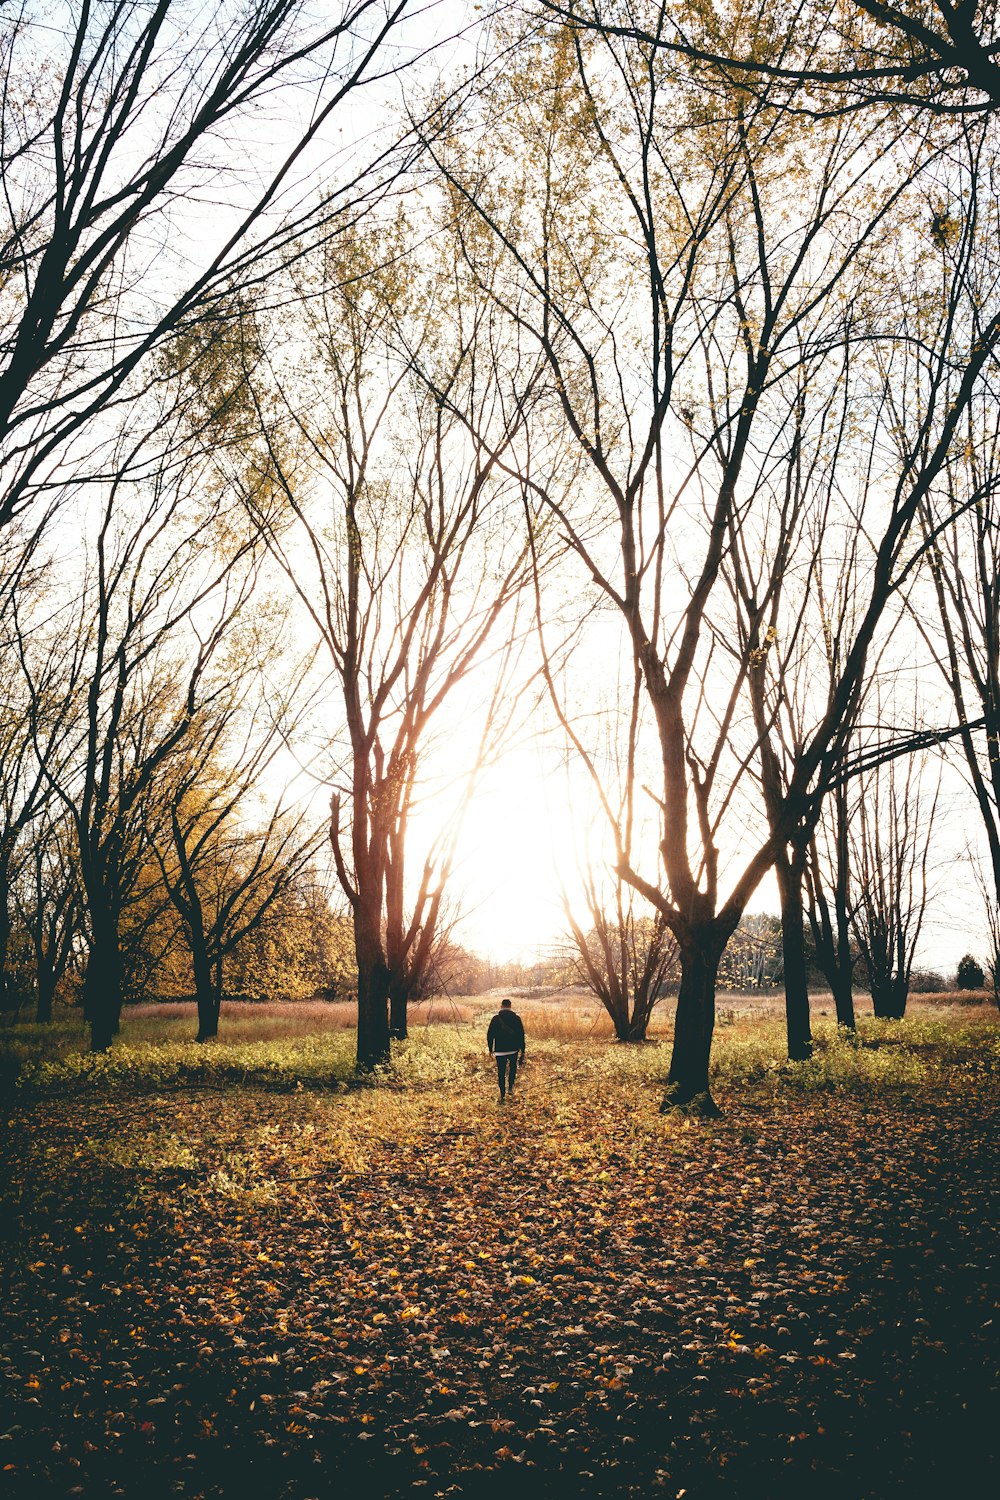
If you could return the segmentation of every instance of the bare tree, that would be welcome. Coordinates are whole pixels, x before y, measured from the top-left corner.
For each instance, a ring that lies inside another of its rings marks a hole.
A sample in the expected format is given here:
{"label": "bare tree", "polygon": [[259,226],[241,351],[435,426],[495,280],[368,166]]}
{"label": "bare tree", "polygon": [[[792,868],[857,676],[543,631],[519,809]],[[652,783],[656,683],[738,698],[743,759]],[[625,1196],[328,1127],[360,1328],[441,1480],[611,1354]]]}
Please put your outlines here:
{"label": "bare tree", "polygon": [[764,914],[745,913],[725,950],[720,967],[720,980],[725,988],[738,992],[752,992],[767,989],[777,984],[782,964],[782,923],[778,918]]}
{"label": "bare tree", "polygon": [[47,842],[36,826],[47,821],[52,779],[73,755],[77,730],[73,684],[79,674],[82,649],[75,630],[65,628],[75,623],[72,607],[58,595],[57,572],[51,562],[36,556],[37,533],[25,549],[15,549],[14,563],[5,570],[8,581],[18,580],[5,613],[0,613],[0,998],[6,981],[7,957],[15,909],[32,871],[41,876],[35,852]]}
{"label": "bare tree", "polygon": [[861,780],[850,822],[850,838],[855,896],[850,922],[867,973],[875,1016],[895,1020],[904,1017],[911,973],[929,899],[929,861],[940,788],[940,771],[929,794],[923,785],[925,765],[916,757],[888,761]]}
{"label": "bare tree", "polygon": [[34,967],[36,1008],[35,1021],[46,1024],[52,1019],[54,998],[71,965],[76,944],[81,935],[81,899],[78,864],[73,847],[71,822],[48,806],[33,824],[31,842],[25,859],[21,862],[13,897],[19,925],[28,938]]}
{"label": "bare tree", "polygon": [[[94,1050],[105,1050],[118,1030],[125,980],[121,942],[123,914],[140,881],[155,863],[147,835],[147,800],[152,785],[187,740],[197,709],[206,707],[208,668],[253,588],[252,549],[226,529],[218,499],[205,491],[203,472],[188,464],[176,469],[167,456],[158,467],[143,461],[137,478],[131,467],[144,436],[120,458],[120,471],[104,495],[91,574],[84,579],[79,606],[78,648],[69,692],[74,697],[79,726],[78,749],[73,761],[57,768],[47,764],[36,737],[36,752],[50,785],[65,807],[75,826],[89,950],[83,998]],[[170,455],[173,443],[168,432],[161,452]],[[220,556],[219,543],[225,538],[229,556]]]}
{"label": "bare tree", "polygon": [[822,817],[809,843],[805,868],[806,906],[816,963],[826,979],[832,993],[838,1025],[853,1031],[856,1025],[853,995],[854,959],[850,926],[853,909],[850,880],[849,816],[847,782],[841,779],[832,789],[825,802]]}
{"label": "bare tree", "polygon": [[973,793],[988,847],[994,905],[1000,903],[1000,531],[1000,405],[990,390],[969,414],[963,451],[922,507],[921,518],[938,621],[916,603],[913,612],[915,622],[941,671],[954,705],[960,730],[959,742],[965,773]]}
{"label": "bare tree", "polygon": [[[378,174],[357,171],[299,219],[271,229],[264,222],[342,103],[373,75],[407,0],[384,6],[372,0],[347,0],[330,15],[298,0],[254,0],[205,8],[177,0],[98,5],[86,0],[61,12],[44,11],[27,0],[0,21],[0,73],[4,101],[0,164],[4,187],[0,233],[0,445],[4,474],[0,497],[0,526],[22,510],[73,439],[110,403],[129,397],[129,380],[149,350],[179,325],[200,315],[225,288],[253,280],[267,252],[294,243],[305,222],[328,219],[339,204],[356,207],[375,187]],[[260,142],[253,182],[241,182],[240,156],[225,145],[227,134]],[[307,124],[275,131],[273,110],[280,99]],[[217,231],[209,235],[199,203],[210,206]],[[151,294],[150,256],[157,257],[156,294]],[[261,130],[265,102],[271,125]],[[194,237],[184,232],[198,213]]]}
{"label": "bare tree", "polygon": [[660,912],[650,914],[637,911],[636,896],[619,882],[617,889],[618,900],[610,911],[602,907],[598,893],[592,886],[586,894],[593,924],[586,931],[567,908],[567,918],[575,949],[575,964],[580,980],[592,991],[613,1021],[616,1038],[622,1042],[644,1041],[653,1009],[662,996],[675,967],[676,944]]}
{"label": "bare tree", "polygon": [[[677,945],[661,911],[649,905],[622,876],[621,865],[632,865],[643,831],[637,805],[638,771],[644,702],[640,672],[629,658],[629,681],[613,684],[609,701],[588,714],[571,707],[572,688],[568,679],[577,653],[587,660],[586,614],[574,600],[573,621],[560,623],[561,638],[553,649],[543,603],[541,572],[536,566],[533,573],[536,632],[549,703],[563,732],[568,752],[585,769],[600,812],[599,823],[612,837],[617,856],[616,866],[606,873],[603,860],[587,847],[576,859],[587,923],[574,914],[574,903],[563,884],[562,906],[575,952],[574,966],[581,981],[594,993],[611,1017],[619,1042],[644,1041],[653,1009],[676,970]],[[585,717],[597,730],[588,737]],[[535,529],[529,528],[535,560]]]}
{"label": "bare tree", "polygon": [[[458,265],[444,260],[433,270],[405,251],[407,225],[327,247],[299,300],[315,359],[308,384],[301,373],[278,377],[283,418],[259,408],[272,481],[263,495],[244,489],[250,511],[293,585],[330,665],[338,717],[346,719],[341,773],[334,776],[329,835],[340,883],[353,913],[358,970],[358,1064],[370,1068],[388,1055],[390,1033],[406,1035],[406,1004],[429,963],[454,853],[454,819],[444,816],[442,840],[414,879],[408,858],[410,825],[420,791],[430,730],[443,705],[475,669],[498,622],[515,604],[525,577],[525,545],[517,532],[522,492],[499,471],[496,451],[466,438],[471,426],[488,424],[501,452],[508,450],[524,427],[525,398],[496,376],[503,366],[488,302],[469,302]],[[495,688],[486,694],[480,752],[491,734],[511,656],[505,647],[492,667]],[[451,773],[453,799],[460,806],[468,792],[468,779]],[[452,414],[455,404],[476,410],[478,425]]]}
{"label": "bare tree", "polygon": [[[898,233],[915,234],[922,160],[891,119],[867,118],[860,135],[835,120],[810,125],[808,152],[795,120],[736,87],[704,100],[693,77],[670,70],[656,47],[555,25],[534,34],[520,69],[507,64],[493,101],[476,94],[471,117],[487,122],[474,137],[466,120],[432,149],[443,176],[469,214],[465,253],[474,261],[484,226],[505,249],[509,277],[500,299],[515,327],[535,339],[551,373],[549,417],[574,434],[591,472],[569,505],[548,503],[587,577],[627,624],[659,740],[663,781],[663,881],[622,864],[625,877],[663,913],[679,943],[682,973],[667,1102],[712,1109],[708,1079],[718,961],[749,899],[783,846],[806,844],[842,757],[888,607],[912,573],[909,539],[923,496],[950,460],[961,420],[997,345],[1000,318],[993,300],[984,306],[968,253],[956,261],[938,303],[942,314],[930,345],[895,258]],[[867,493],[849,469],[841,476],[865,511],[871,551],[867,592],[824,704],[809,727],[770,812],[747,801],[747,771],[761,751],[747,700],[748,659],[723,667],[719,640],[735,636],[718,588],[734,530],[759,504],[755,462],[803,398],[802,370],[832,360],[850,338],[865,369],[854,408],[858,422],[879,424],[898,361],[912,363],[923,390],[920,424],[908,435],[907,452]],[[745,853],[722,894],[719,843],[737,808]],[[976,144],[960,129],[952,150],[965,191]],[[515,186],[503,173],[498,151],[519,162],[529,150],[534,172]],[[993,209],[984,197],[973,238],[982,254]],[[681,431],[695,432],[694,455],[682,469],[676,463]]]}

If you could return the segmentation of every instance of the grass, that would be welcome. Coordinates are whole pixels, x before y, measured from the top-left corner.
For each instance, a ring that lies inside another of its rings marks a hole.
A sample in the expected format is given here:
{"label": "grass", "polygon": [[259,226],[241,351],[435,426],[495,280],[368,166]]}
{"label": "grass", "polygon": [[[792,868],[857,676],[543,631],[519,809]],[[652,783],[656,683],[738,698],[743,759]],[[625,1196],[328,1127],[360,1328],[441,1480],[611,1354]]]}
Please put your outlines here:
{"label": "grass", "polygon": [[[354,1079],[354,1005],[291,1001],[272,1005],[224,1004],[218,1040],[201,1046],[192,1042],[193,1012],[190,1006],[164,1004],[131,1006],[125,1014],[121,1038],[106,1056],[87,1052],[87,1032],[79,1016],[65,1017],[46,1026],[23,1024],[0,1031],[0,1075],[33,1093],[124,1088],[249,1085],[283,1091],[302,1086],[345,1089]],[[864,1090],[914,1087],[943,1066],[994,1067],[997,1059],[997,1014],[988,1007],[914,1001],[902,1025],[861,1016],[855,1036],[840,1032],[822,996],[814,1007],[815,1054],[809,1062],[792,1064],[786,1058],[783,1014],[778,1003],[758,996],[725,996],[719,1008],[713,1064],[713,1086],[724,1090],[761,1082],[774,1091]],[[653,1082],[666,1076],[673,1011],[668,1003],[656,1010],[646,1046],[619,1047],[606,1012],[587,997],[572,995],[518,1002],[532,1056],[543,1052],[557,1062],[561,1053],[600,1071],[624,1071]],[[487,1022],[496,1005],[495,997],[464,997],[459,1000],[433,1000],[411,1006],[409,1041],[393,1044],[392,1062],[369,1081],[377,1085],[439,1082],[469,1074],[483,1058]]]}

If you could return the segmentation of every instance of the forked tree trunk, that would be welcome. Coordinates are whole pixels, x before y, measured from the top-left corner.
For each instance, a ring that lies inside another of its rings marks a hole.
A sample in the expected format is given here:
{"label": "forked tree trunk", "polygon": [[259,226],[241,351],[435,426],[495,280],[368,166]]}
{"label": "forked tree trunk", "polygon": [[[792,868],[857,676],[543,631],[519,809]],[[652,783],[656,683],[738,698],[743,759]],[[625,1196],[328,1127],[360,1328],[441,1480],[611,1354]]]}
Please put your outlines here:
{"label": "forked tree trunk", "polygon": [[802,892],[803,870],[800,861],[780,855],[776,860],[775,867],[781,904],[782,942],[788,1058],[793,1061],[810,1059],[813,1051],[807,982],[803,896]]}
{"label": "forked tree trunk", "polygon": [[648,1019],[638,1018],[622,1024],[615,1023],[616,1040],[623,1043],[639,1043],[645,1041],[648,1024]]}
{"label": "forked tree trunk", "polygon": [[631,1016],[626,1011],[625,1016],[613,1015],[617,1041],[624,1043],[640,1043],[645,1042],[652,1008],[634,998]]}
{"label": "forked tree trunk", "polygon": [[899,1020],[904,1019],[908,994],[908,986],[905,980],[897,975],[884,980],[872,981],[871,991],[874,1016],[880,1019]]}
{"label": "forked tree trunk", "polygon": [[709,1065],[714,1028],[717,973],[723,947],[714,936],[699,942],[695,936],[681,942],[680,954],[681,976],[675,1019],[673,1046],[666,1094],[661,1110],[694,1106],[694,1112],[709,1116],[720,1114],[709,1088]]}
{"label": "forked tree trunk", "polygon": [[853,1032],[856,1028],[853,994],[854,962],[851,951],[848,906],[848,868],[849,864],[848,819],[845,788],[840,784],[833,793],[833,806],[837,821],[833,863],[834,881],[832,913],[824,893],[819,875],[819,861],[815,838],[810,845],[812,878],[810,885],[811,901],[809,917],[813,938],[816,964],[823,974],[833,997],[838,1025]]}

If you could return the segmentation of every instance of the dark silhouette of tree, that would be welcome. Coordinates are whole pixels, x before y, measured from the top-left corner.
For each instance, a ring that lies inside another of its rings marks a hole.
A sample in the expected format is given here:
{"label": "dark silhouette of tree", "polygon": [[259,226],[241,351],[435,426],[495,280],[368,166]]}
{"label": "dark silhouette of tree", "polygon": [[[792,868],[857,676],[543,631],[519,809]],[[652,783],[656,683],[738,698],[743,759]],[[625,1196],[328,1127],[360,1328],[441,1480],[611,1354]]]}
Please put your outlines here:
{"label": "dark silhouette of tree", "polygon": [[[93,1050],[106,1050],[118,1030],[128,971],[122,947],[123,916],[155,864],[149,837],[149,796],[157,780],[186,744],[196,713],[207,710],[213,694],[207,674],[233,622],[252,593],[254,578],[250,546],[234,538],[218,496],[206,494],[201,470],[165,460],[151,475],[145,458],[137,476],[131,468],[136,448],[123,454],[118,475],[107,488],[99,519],[92,569],[81,591],[74,676],[67,689],[74,695],[79,737],[75,759],[58,770],[39,761],[75,826],[88,948],[84,1001]],[[168,432],[161,453],[174,452]],[[143,922],[154,920],[148,905]],[[219,555],[224,537],[228,556]]]}
{"label": "dark silhouette of tree", "polygon": [[597,997],[611,1018],[617,1039],[622,1042],[644,1041],[655,1004],[661,999],[676,966],[676,943],[660,912],[647,915],[637,912],[635,898],[619,885],[620,901],[610,912],[593,911],[598,893],[592,888],[587,892],[594,924],[585,931],[567,909],[567,918],[575,949],[574,965],[579,979]]}
{"label": "dark silhouette of tree", "polygon": [[[131,398],[130,378],[159,341],[212,306],[219,293],[264,274],[267,257],[294,242],[307,223],[326,220],[344,203],[356,214],[379,174],[357,170],[306,214],[277,226],[266,222],[341,104],[366,82],[406,7],[406,0],[385,6],[361,0],[318,11],[299,0],[222,1],[209,12],[184,0],[77,5],[44,13],[30,1],[7,15],[0,36],[4,114],[0,166],[5,188],[0,229],[0,527],[22,511],[70,443],[109,404]],[[282,98],[307,122],[273,147],[262,133],[263,106],[271,113]],[[257,174],[241,183],[239,159],[224,146],[226,134],[260,139]],[[181,242],[188,245],[189,261],[177,254]],[[194,237],[184,231],[197,214]]]}
{"label": "dark silhouette of tree", "polygon": [[849,815],[847,783],[841,780],[831,791],[824,803],[823,814],[808,847],[805,869],[806,908],[817,966],[828,983],[833,997],[838,1025],[852,1031],[856,1028],[853,989],[855,953],[851,937],[851,918],[853,911],[850,883]]}
{"label": "dark silhouette of tree", "polygon": [[[664,916],[678,941],[682,971],[667,1103],[713,1109],[708,1080],[718,962],[754,890],[784,846],[805,847],[848,747],[857,708],[892,604],[913,576],[911,536],[922,500],[952,459],[962,421],[991,361],[1000,330],[997,304],[984,301],[977,262],[992,233],[988,199],[973,201],[981,127],[956,126],[947,168],[974,221],[932,302],[919,257],[910,282],[898,259],[898,236],[918,236],[919,179],[926,165],[893,117],[865,116],[863,142],[838,119],[803,126],[762,92],[719,88],[707,103],[694,72],[685,74],[644,43],[555,24],[532,31],[517,67],[508,60],[489,100],[478,89],[461,119],[429,145],[448,188],[467,213],[455,221],[473,263],[485,229],[505,249],[507,279],[496,295],[522,340],[533,336],[550,372],[548,419],[573,434],[590,470],[568,504],[548,498],[551,513],[590,583],[625,620],[660,743],[663,879],[623,866],[622,873]],[[921,391],[921,419],[903,435],[905,451],[873,488],[847,462],[841,476],[870,535],[864,604],[761,829],[746,792],[749,767],[760,757],[761,735],[747,735],[749,656],[720,668],[735,631],[719,587],[732,546],[766,496],[755,484],[760,456],[778,450],[799,401],[824,403],[823,381],[835,381],[847,343],[855,347],[857,421],[886,423],[887,391],[905,378]],[[720,836],[738,809],[748,853],[723,894],[720,884]],[[501,164],[528,156],[534,170],[513,184]],[[677,469],[684,432],[693,433],[692,455]],[[936,308],[928,341],[926,307]]]}
{"label": "dark silhouette of tree", "polygon": [[15,908],[20,929],[26,934],[34,970],[35,1020],[40,1023],[51,1022],[55,997],[72,964],[75,946],[82,937],[79,872],[72,839],[73,830],[69,819],[48,805],[33,825],[27,857],[21,863],[14,893]]}
{"label": "dark silhouette of tree", "polygon": [[[265,487],[243,484],[248,510],[293,585],[327,657],[345,733],[335,751],[329,837],[340,884],[353,915],[358,971],[358,1065],[370,1069],[388,1056],[390,1035],[405,1036],[407,999],[419,989],[431,957],[455,850],[455,813],[443,818],[441,839],[418,873],[409,868],[408,837],[432,727],[443,705],[476,668],[501,617],[508,617],[508,635],[490,669],[494,686],[485,696],[478,761],[493,738],[517,631],[510,619],[526,575],[526,549],[519,532],[521,490],[500,471],[496,451],[467,435],[485,422],[503,453],[524,429],[526,397],[497,375],[504,368],[488,301],[471,298],[458,259],[429,269],[406,251],[413,230],[397,224],[329,245],[295,290],[313,360],[309,383],[274,370],[280,401],[266,410],[264,384],[254,385],[271,478]],[[453,779],[453,809],[463,805],[476,765]]]}
{"label": "dark silhouette of tree", "polygon": [[[254,674],[246,660],[228,665],[226,687],[193,722],[182,755],[174,758],[154,796],[152,842],[165,888],[179,915],[191,957],[198,1014],[197,1042],[217,1037],[224,986],[224,963],[246,937],[264,923],[309,864],[325,831],[307,827],[295,813],[275,804],[262,827],[251,826],[260,782],[283,742],[279,727],[282,707],[272,699],[250,703]],[[285,696],[294,696],[295,683]]]}
{"label": "dark silhouette of tree", "polygon": [[851,861],[854,890],[851,925],[870,988],[875,1016],[896,1021],[905,1015],[909,983],[929,898],[929,864],[941,776],[929,796],[922,785],[924,767],[916,756],[887,762],[859,781],[850,822]]}
{"label": "dark silhouette of tree", "polygon": [[1000,108],[997,19],[993,8],[936,0],[923,4],[855,0],[833,7],[825,3],[798,5],[784,15],[764,0],[754,9],[725,12],[714,6],[693,7],[669,0],[542,0],[542,9],[587,32],[629,39],[681,64],[694,65],[705,87],[737,84],[749,90],[778,86],[791,92],[793,107],[814,115],[853,113],[864,108],[903,105],[937,114],[976,115]]}
{"label": "dark silhouette of tree", "polygon": [[960,959],[957,967],[956,980],[957,988],[964,990],[981,990],[984,986],[986,978],[982,965],[970,954],[966,954]]}

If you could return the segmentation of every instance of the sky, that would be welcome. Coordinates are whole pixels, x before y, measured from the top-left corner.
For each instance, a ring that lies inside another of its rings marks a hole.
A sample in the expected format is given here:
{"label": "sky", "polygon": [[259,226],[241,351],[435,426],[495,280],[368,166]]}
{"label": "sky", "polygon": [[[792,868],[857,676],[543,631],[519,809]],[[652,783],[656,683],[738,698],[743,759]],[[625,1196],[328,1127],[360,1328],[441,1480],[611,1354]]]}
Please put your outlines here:
{"label": "sky", "polygon": [[[462,945],[492,960],[531,962],[565,945],[567,926],[562,906],[563,887],[575,911],[584,914],[576,856],[582,833],[566,776],[540,748],[520,748],[481,780],[466,816],[455,875],[456,900],[462,915],[454,935]],[[945,771],[946,792],[938,825],[932,872],[932,895],[918,952],[918,967],[934,969],[950,979],[960,958],[969,951],[985,959],[987,942],[982,904],[968,858],[968,843],[978,844],[978,826],[956,767]],[[752,913],[778,914],[780,904],[773,874],[766,876],[747,909]],[[586,788],[577,784],[577,806],[588,806]]]}

